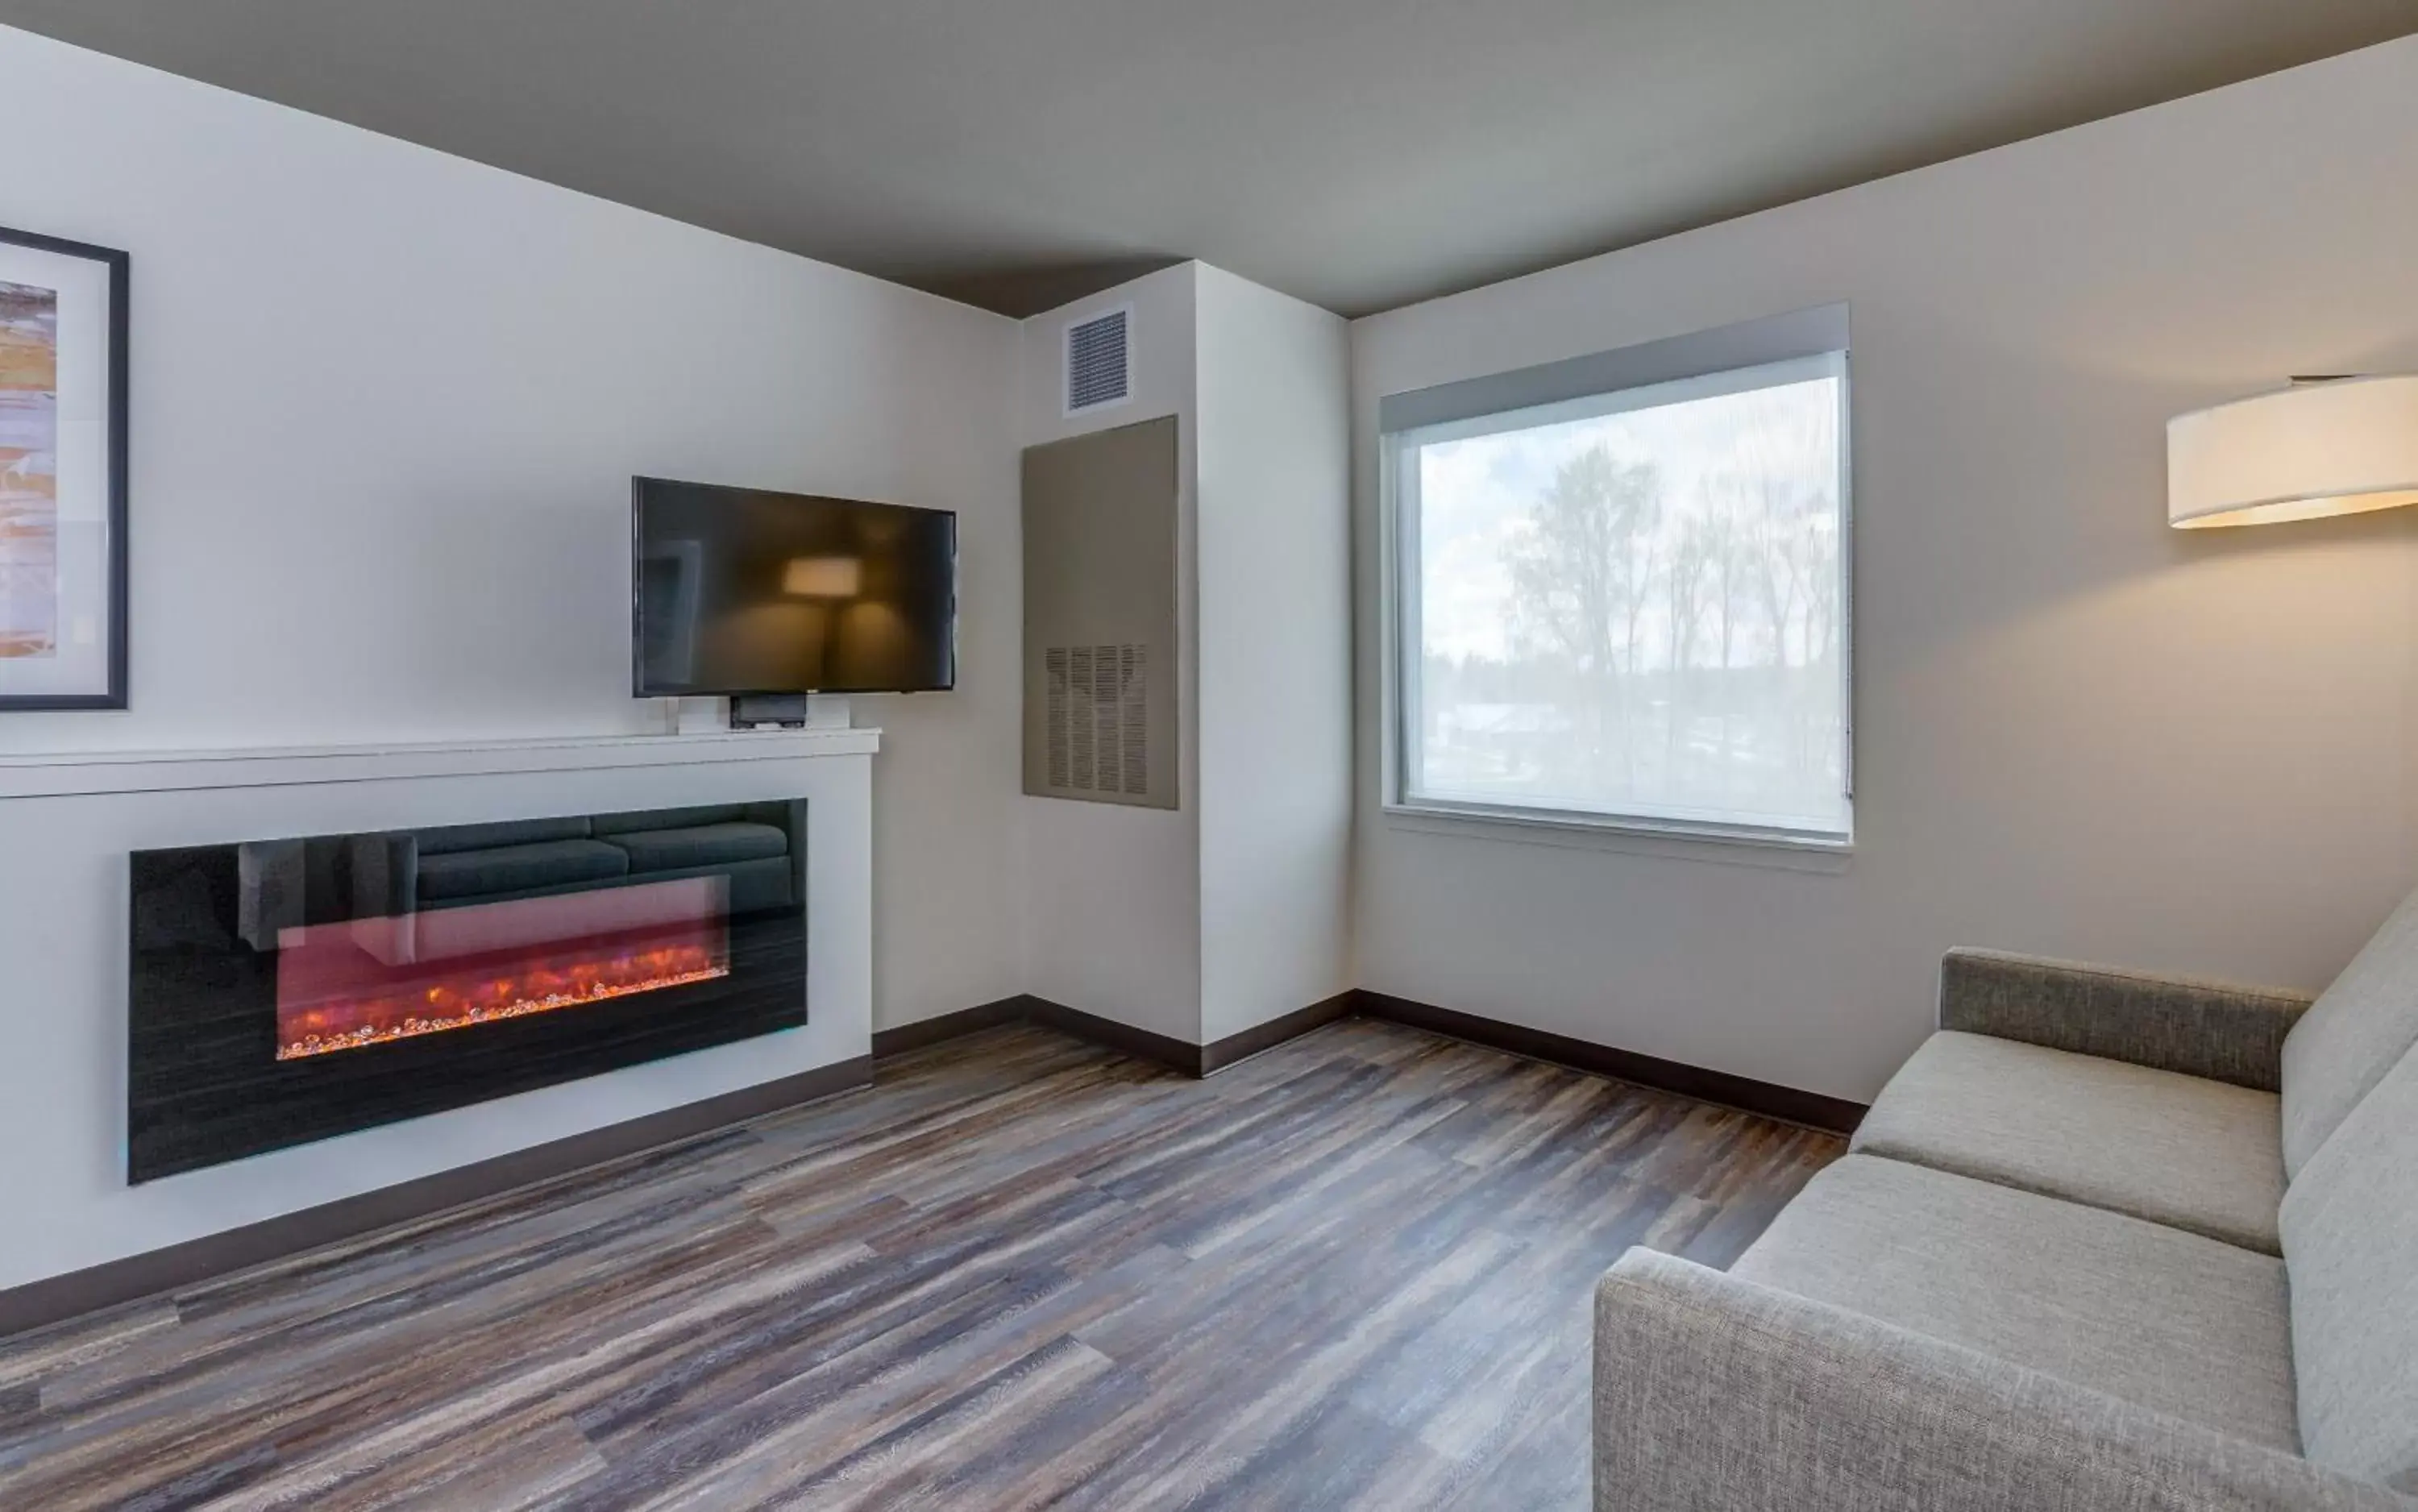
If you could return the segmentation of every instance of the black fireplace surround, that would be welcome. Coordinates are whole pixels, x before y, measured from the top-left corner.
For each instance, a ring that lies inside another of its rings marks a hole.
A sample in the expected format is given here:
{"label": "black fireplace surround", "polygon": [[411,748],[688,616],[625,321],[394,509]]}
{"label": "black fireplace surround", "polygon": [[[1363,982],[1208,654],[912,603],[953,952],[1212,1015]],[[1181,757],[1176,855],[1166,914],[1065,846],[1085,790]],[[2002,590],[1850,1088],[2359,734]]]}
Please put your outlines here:
{"label": "black fireplace surround", "polygon": [[797,800],[139,851],[131,856],[128,1180],[137,1183],[797,1026],[806,1022],[806,802]]}

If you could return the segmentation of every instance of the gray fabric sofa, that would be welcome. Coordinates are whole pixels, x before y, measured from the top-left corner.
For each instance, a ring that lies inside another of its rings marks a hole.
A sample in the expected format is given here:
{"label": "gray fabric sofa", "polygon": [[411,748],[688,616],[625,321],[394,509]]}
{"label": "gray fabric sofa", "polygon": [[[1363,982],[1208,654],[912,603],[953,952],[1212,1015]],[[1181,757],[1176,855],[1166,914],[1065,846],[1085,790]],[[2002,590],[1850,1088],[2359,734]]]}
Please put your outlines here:
{"label": "gray fabric sofa", "polygon": [[[340,873],[356,944],[388,965],[457,957],[505,947],[557,943],[565,929],[689,922],[697,915],[697,899],[668,897],[637,906],[639,887],[711,878],[719,886],[713,908],[728,918],[800,908],[806,894],[806,802],[797,800],[454,826],[355,836],[346,842]],[[482,907],[561,895],[621,893],[621,906],[572,919],[536,913],[504,920]]]}
{"label": "gray fabric sofa", "polygon": [[1627,1253],[1598,1287],[1595,1328],[1595,1497],[1598,1509],[1704,1509],[2418,1508],[2418,896],[2412,896],[2318,999],[1974,951],[1952,952],[1942,966],[1938,1029],[1884,1090],[1843,1158],[1820,1173],[1726,1274],[1639,1248]]}
{"label": "gray fabric sofa", "polygon": [[357,916],[397,916],[641,883],[710,876],[728,878],[733,913],[792,906],[804,895],[805,803],[788,801],[454,826],[364,836],[354,842],[349,875]]}

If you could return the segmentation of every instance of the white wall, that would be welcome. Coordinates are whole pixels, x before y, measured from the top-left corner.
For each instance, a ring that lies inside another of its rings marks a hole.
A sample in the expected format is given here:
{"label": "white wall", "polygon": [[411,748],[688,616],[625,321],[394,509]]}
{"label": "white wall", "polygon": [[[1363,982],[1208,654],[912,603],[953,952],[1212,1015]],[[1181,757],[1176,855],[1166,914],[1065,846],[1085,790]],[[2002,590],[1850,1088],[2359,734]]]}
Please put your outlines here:
{"label": "white wall", "polygon": [[1351,987],[1351,725],[1348,333],[1339,317],[1205,265],[1197,265],[1199,457],[1198,555],[1202,1043],[1212,1043]]}
{"label": "white wall", "polygon": [[[1196,469],[1195,264],[1163,270],[1024,322],[1019,397],[1022,445],[1036,445],[1173,414],[1179,425],[1178,576],[1180,808],[1172,811],[1038,798],[1020,798],[1024,866],[1018,891],[1023,910],[1025,990],[1065,1006],[1197,1044],[1201,1004],[1199,703],[1195,661],[1199,619],[1194,587]],[[1063,347],[1065,328],[1122,304],[1131,304],[1131,400],[1070,420],[1064,414]],[[1010,756],[1009,780],[1020,789],[1020,751]]]}
{"label": "white wall", "polygon": [[[1963,941],[2292,985],[2319,985],[2347,959],[2418,872],[2418,517],[2408,512],[2241,532],[2173,533],[2163,523],[2163,422],[2178,411],[2273,386],[2288,374],[2418,368],[2418,40],[2408,40],[1354,324],[1362,984],[1583,1038],[1838,1095],[1867,1098],[1926,1031],[1938,953]],[[1859,843],[1836,874],[1769,868],[1738,850],[1516,843],[1495,831],[1424,832],[1378,816],[1374,407],[1380,395],[1840,299],[1853,304]]]}
{"label": "white wall", "polygon": [[[1211,1043],[1350,987],[1350,727],[1349,376],[1346,327],[1337,316],[1197,262],[1156,273],[1026,322],[1022,393],[1027,445],[1173,414],[1179,422],[1180,810],[1173,812],[1044,799],[1025,799],[1025,970],[1033,994],[1190,1044]],[[1123,303],[1133,306],[1133,400],[1069,420],[1063,412],[1063,344],[1065,328]]]}
{"label": "white wall", "polygon": [[857,717],[891,732],[878,767],[879,1021],[901,1023],[1013,992],[1020,970],[1014,908],[1018,618],[1014,322],[891,285],[12,30],[0,29],[10,115],[33,149],[0,160],[0,202],[8,223],[132,252],[132,711],[125,715],[0,715],[0,751],[266,745],[652,729],[656,710],[628,696],[627,484],[634,473],[868,496],[960,511],[964,576],[960,690],[949,695],[859,700]]}
{"label": "white wall", "polygon": [[[2164,420],[2295,373],[2418,367],[2417,41],[2406,41],[1354,325],[1358,955],[1361,985],[1820,1092],[1867,1096],[1922,1033],[1938,950],[1965,940],[2309,985],[2329,976],[2418,872],[2418,520],[2397,514],[2239,533],[2169,533],[2160,516]],[[1325,819],[1292,852],[1276,811],[1204,835],[1200,804],[1231,780],[1267,788],[1274,752],[1202,711],[1268,704],[1229,663],[1283,624],[1245,616],[1203,623],[1193,584],[1264,579],[1246,558],[1283,512],[1278,453],[1195,455],[1196,431],[1230,413],[1312,456],[1330,440],[1305,388],[1297,434],[1194,318],[1315,361],[1313,327],[1212,269],[1178,267],[1025,325],[2,28],[11,117],[39,148],[0,160],[7,221],[134,252],[132,713],[0,717],[0,753],[604,732],[649,727],[626,686],[625,481],[634,471],[883,497],[960,511],[965,574],[960,691],[859,705],[891,732],[876,766],[874,1024],[898,1024],[1023,989],[1188,1039],[1319,996],[1321,927],[1236,904],[1216,879],[1278,865],[1326,890]],[[1379,395],[1841,298],[1853,303],[1856,349],[1859,849],[1837,872],[1780,869],[1737,849],[1523,843],[1485,829],[1417,830],[1377,815],[1373,411]],[[1169,412],[1184,417],[1185,810],[1171,814],[1018,797],[1018,447]],[[1056,340],[1064,320],[1127,298],[1137,304],[1138,401],[1070,426],[1058,412]],[[1225,503],[1250,529],[1198,541],[1194,477]],[[88,949],[0,916],[0,953]],[[34,1010],[15,992],[0,1002],[0,1053]],[[1309,664],[1279,701],[1302,707],[1333,673]],[[116,1014],[97,999],[45,1013]]]}

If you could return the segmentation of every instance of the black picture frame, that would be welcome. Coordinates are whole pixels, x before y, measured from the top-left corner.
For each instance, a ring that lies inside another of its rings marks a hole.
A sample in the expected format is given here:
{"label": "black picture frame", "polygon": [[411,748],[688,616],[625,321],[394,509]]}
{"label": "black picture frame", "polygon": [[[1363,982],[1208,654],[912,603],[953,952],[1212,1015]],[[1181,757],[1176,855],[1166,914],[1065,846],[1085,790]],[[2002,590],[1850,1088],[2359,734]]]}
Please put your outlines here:
{"label": "black picture frame", "polygon": [[106,391],[109,433],[104,450],[108,542],[104,573],[108,601],[104,616],[109,642],[105,663],[106,688],[93,693],[21,695],[0,690],[0,711],[123,710],[129,708],[129,509],[130,435],[129,429],[130,255],[128,252],[0,226],[0,244],[62,257],[98,262],[108,268],[109,296]]}

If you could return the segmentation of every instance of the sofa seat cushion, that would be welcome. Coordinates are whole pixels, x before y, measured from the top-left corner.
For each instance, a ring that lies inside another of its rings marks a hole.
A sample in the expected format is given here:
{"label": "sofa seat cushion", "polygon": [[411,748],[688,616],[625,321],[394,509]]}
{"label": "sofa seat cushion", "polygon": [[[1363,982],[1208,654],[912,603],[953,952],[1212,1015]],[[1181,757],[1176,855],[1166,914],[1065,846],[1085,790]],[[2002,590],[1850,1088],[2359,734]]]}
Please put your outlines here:
{"label": "sofa seat cushion", "polygon": [[607,842],[628,854],[631,870],[641,873],[715,865],[781,857],[788,852],[788,835],[777,827],[758,823],[730,822],[612,834]]}
{"label": "sofa seat cushion", "polygon": [[1944,1031],[1932,1036],[1884,1090],[1855,1135],[1850,1148],[2128,1214],[2268,1253],[2281,1254],[2276,1219],[2285,1186],[2280,1140],[2280,1100],[2275,1094],[2138,1065],[1978,1034]]}
{"label": "sofa seat cushion", "polygon": [[631,868],[627,855],[616,847],[589,839],[554,841],[421,856],[419,865],[418,894],[423,901],[439,902],[566,887],[584,882],[610,880],[626,875]]}
{"label": "sofa seat cushion", "polygon": [[1971,1349],[2179,1418],[2298,1454],[2285,1268],[2275,1258],[2119,1214],[1890,1159],[1851,1153],[1818,1174],[1732,1269],[1735,1275]]}

